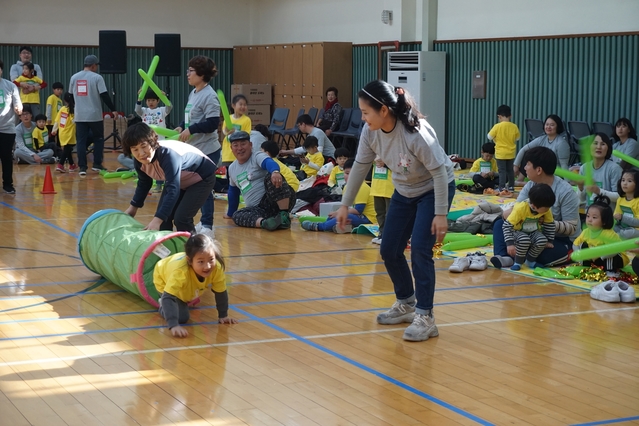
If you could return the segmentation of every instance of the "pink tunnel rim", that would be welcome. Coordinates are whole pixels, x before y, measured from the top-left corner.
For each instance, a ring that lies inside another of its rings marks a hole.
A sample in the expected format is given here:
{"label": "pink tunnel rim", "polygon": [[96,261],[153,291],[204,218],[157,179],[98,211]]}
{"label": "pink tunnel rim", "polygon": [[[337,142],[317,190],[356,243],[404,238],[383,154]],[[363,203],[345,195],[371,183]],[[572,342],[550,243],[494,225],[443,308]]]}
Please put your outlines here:
{"label": "pink tunnel rim", "polygon": [[[191,233],[183,231],[178,232],[174,232],[163,236],[154,241],[144,252],[139,261],[137,270],[133,277],[134,278],[133,283],[137,284],[140,294],[146,301],[156,308],[159,308],[158,301],[152,298],[148,292],[144,280],[144,273],[143,275],[145,261],[157,246],[170,239],[181,237],[190,238]],[[190,306],[199,302],[199,298],[189,303]]]}

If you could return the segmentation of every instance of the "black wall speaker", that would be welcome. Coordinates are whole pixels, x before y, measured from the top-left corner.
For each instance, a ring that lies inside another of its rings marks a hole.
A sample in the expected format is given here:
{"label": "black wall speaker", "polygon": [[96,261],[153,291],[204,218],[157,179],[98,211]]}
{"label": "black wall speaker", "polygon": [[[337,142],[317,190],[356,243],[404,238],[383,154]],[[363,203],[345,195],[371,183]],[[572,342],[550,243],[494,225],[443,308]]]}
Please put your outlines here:
{"label": "black wall speaker", "polygon": [[99,55],[100,67],[99,69],[101,73],[124,74],[127,72],[127,56],[126,31],[120,31],[114,30],[112,31],[99,31]]}
{"label": "black wall speaker", "polygon": [[156,69],[155,75],[160,76],[178,76],[183,74],[181,55],[181,38],[180,34],[155,34],[155,54],[160,58],[159,63]]}

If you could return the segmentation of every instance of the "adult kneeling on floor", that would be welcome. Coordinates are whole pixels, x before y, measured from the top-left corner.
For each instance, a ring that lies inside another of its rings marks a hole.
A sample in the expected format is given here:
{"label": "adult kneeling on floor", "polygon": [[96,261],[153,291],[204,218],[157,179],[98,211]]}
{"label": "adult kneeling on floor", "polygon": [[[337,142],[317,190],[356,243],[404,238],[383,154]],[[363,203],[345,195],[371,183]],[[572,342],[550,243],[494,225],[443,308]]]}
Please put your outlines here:
{"label": "adult kneeling on floor", "polygon": [[[295,204],[295,192],[282,177],[280,173],[279,165],[264,152],[253,152],[250,140],[250,135],[243,131],[237,131],[228,136],[232,151],[236,159],[228,168],[229,185],[228,194],[228,210],[225,219],[233,219],[236,225],[243,227],[261,228],[273,231],[277,229],[290,229],[289,213]],[[244,199],[245,208],[238,209],[241,194]]]}

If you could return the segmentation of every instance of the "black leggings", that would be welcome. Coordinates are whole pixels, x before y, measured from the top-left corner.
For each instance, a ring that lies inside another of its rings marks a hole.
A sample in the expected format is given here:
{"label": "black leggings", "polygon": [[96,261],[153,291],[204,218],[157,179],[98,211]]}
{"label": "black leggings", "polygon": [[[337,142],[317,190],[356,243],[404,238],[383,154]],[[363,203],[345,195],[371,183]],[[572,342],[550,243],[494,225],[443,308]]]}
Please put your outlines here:
{"label": "black leggings", "polygon": [[270,173],[265,176],[264,182],[265,188],[265,193],[257,206],[248,207],[238,210],[234,213],[232,218],[236,225],[242,227],[256,227],[256,221],[260,218],[266,219],[279,214],[280,209],[277,202],[284,199],[288,199],[288,206],[286,211],[290,212],[295,205],[296,199],[296,193],[287,183],[285,179],[282,179],[282,185],[278,189],[271,183],[271,175]]}
{"label": "black leggings", "polygon": [[68,144],[64,146],[59,162],[60,165],[64,165],[66,160],[70,164],[68,165],[73,166],[74,165],[73,154],[72,152],[75,145]]}

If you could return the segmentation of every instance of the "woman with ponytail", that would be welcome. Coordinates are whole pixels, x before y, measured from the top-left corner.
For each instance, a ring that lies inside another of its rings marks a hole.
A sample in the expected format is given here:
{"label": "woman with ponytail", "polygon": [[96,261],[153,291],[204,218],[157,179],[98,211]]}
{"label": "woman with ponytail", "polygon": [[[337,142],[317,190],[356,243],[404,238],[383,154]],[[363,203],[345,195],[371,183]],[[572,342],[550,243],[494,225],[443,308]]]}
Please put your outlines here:
{"label": "woman with ponytail", "polygon": [[[378,156],[392,172],[395,189],[386,218],[380,252],[394,287],[397,300],[389,310],[378,315],[377,323],[384,324],[412,323],[405,331],[403,338],[410,341],[423,341],[438,335],[432,310],[435,286],[435,272],[432,249],[436,241],[441,243],[447,231],[447,216],[455,191],[453,165],[438,141],[435,132],[419,111],[412,97],[402,87],[395,87],[383,81],[373,81],[366,85],[358,94],[360,108],[366,124],[363,128],[355,160],[342,201],[342,205],[336,214],[338,226],[343,227],[346,223],[348,210],[374,160]],[[411,244],[412,275],[403,252],[410,238]]]}

